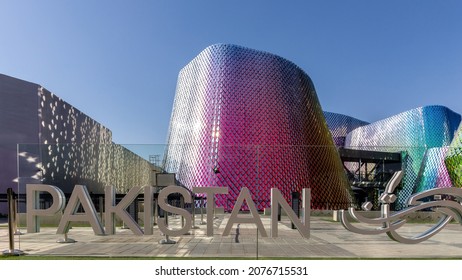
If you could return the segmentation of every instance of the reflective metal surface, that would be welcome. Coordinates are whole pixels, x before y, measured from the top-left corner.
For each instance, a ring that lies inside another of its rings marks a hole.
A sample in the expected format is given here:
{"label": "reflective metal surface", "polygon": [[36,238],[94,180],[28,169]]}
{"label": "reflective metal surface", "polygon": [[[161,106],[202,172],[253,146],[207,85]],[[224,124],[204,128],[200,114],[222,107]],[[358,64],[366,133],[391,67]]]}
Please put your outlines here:
{"label": "reflective metal surface", "polygon": [[[380,200],[381,204],[381,217],[377,218],[367,218],[353,208],[349,208],[348,211],[344,210],[340,210],[340,221],[347,230],[360,234],[371,235],[375,235],[385,233],[392,239],[398,242],[409,244],[415,244],[427,240],[439,232],[450,222],[454,219],[462,224],[462,206],[460,202],[462,199],[462,189],[454,188],[435,189],[429,190],[412,195],[409,199],[407,208],[395,213],[391,212],[390,206],[397,198],[394,193],[396,188],[403,176],[402,170],[394,174]],[[407,236],[397,231],[407,223],[406,216],[423,210],[435,210],[443,215],[436,224],[419,234],[412,236]],[[451,197],[451,200],[433,200],[437,196]],[[351,222],[352,219],[362,225],[359,226]],[[364,205],[364,210],[369,211],[367,205]],[[370,226],[366,229],[364,225]]]}
{"label": "reflective metal surface", "polygon": [[[426,106],[407,111],[391,117],[384,119],[356,129],[347,135],[346,139],[345,146],[349,148],[378,151],[395,152],[404,152],[403,169],[405,172],[402,188],[397,192],[398,198],[398,205],[404,206],[411,194],[426,189],[432,189],[436,187],[445,187],[448,182],[445,167],[441,160],[444,155],[444,150],[439,150],[427,151],[427,149],[447,146],[451,143],[455,132],[461,121],[461,116],[447,108],[442,106]],[[427,176],[431,178],[422,178],[422,176]]]}
{"label": "reflective metal surface", "polygon": [[370,123],[346,115],[330,112],[324,112],[324,116],[325,116],[328,127],[332,135],[335,145],[339,147],[344,147],[345,143],[345,139],[348,134],[353,130],[359,127],[369,124]]}
{"label": "reflective metal surface", "polygon": [[167,172],[176,173],[178,181],[189,189],[196,186],[210,186],[229,187],[229,196],[217,196],[217,204],[230,210],[236,199],[241,188],[248,187],[259,211],[269,206],[271,187],[279,188],[286,199],[290,198],[292,192],[300,192],[304,188],[312,188],[312,208],[323,208],[330,202],[330,207],[338,209],[349,206],[348,183],[337,151],[330,134],[312,82],[306,73],[290,61],[275,55],[238,46],[218,44],[208,47],[180,71],[168,136],[168,145],[163,166]]}
{"label": "reflective metal surface", "polygon": [[448,171],[454,187],[462,188],[462,123],[458,129],[448,151],[445,161]]}

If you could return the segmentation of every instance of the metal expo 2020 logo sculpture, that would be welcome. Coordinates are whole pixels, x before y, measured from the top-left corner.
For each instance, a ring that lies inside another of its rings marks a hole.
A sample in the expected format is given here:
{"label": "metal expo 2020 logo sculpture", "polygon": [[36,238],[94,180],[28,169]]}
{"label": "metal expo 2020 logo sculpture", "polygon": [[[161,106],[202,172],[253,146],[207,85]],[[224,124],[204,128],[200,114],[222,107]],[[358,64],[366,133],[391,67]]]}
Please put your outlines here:
{"label": "metal expo 2020 logo sculpture", "polygon": [[[462,200],[462,189],[456,188],[448,188],[434,189],[418,193],[409,197],[407,204],[409,207],[393,214],[390,209],[390,204],[396,201],[397,197],[393,193],[403,176],[403,172],[398,170],[387,185],[384,193],[380,196],[379,200],[381,204],[381,218],[368,218],[356,212],[354,208],[350,207],[347,212],[344,210],[340,210],[340,218],[341,222],[346,229],[355,233],[370,235],[385,233],[393,240],[403,243],[410,244],[415,244],[426,240],[438,233],[454,218],[462,224],[462,205],[456,201],[450,200],[437,200],[424,202],[423,200],[432,198],[438,195],[443,196],[451,196],[458,200]],[[418,235],[411,237],[405,237],[396,231],[407,222],[405,216],[420,210],[429,209],[430,207],[443,214],[439,221],[429,229]],[[353,225],[348,218],[349,216],[360,223],[364,223],[370,225],[381,225],[381,227],[377,227],[373,229],[360,228]],[[362,206],[363,210],[369,211],[372,207],[371,202],[365,202]]]}

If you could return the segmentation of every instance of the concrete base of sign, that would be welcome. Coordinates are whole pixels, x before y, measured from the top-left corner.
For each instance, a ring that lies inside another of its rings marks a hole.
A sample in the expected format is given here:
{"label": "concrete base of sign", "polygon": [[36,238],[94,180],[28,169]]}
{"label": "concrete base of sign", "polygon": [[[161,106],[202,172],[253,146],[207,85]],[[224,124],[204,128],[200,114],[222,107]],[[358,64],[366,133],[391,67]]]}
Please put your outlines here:
{"label": "concrete base of sign", "polygon": [[333,213],[333,221],[337,221],[336,222],[340,221],[339,215],[339,211],[338,210],[334,210]]}
{"label": "concrete base of sign", "polygon": [[60,243],[75,243],[76,241],[74,239],[68,238],[68,234],[66,233],[65,233],[62,238],[59,239],[55,242]]}
{"label": "concrete base of sign", "polygon": [[164,239],[163,239],[159,241],[159,244],[176,244],[176,241],[172,240],[171,240],[168,238]]}
{"label": "concrete base of sign", "polygon": [[20,250],[15,249],[13,250],[7,250],[3,251],[2,255],[7,256],[18,256],[25,255],[25,253],[24,252]]}
{"label": "concrete base of sign", "polygon": [[69,238],[63,238],[59,239],[55,242],[60,243],[73,243],[77,242],[73,239]]}

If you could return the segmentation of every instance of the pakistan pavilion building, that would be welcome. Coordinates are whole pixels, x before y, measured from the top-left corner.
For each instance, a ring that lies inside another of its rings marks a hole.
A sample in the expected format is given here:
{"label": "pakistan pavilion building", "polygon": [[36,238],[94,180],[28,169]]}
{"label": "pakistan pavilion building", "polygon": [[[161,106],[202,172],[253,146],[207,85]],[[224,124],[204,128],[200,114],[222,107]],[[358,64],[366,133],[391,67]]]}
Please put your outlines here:
{"label": "pakistan pavilion building", "polygon": [[[278,188],[289,202],[293,193],[298,193],[304,188],[312,188],[312,209],[335,209],[348,207],[354,200],[351,190],[351,179],[345,175],[354,176],[362,166],[343,162],[338,149],[399,154],[399,168],[406,172],[398,192],[398,204],[403,205],[411,194],[432,188],[460,186],[461,176],[460,127],[456,139],[454,137],[461,121],[460,115],[443,106],[427,106],[414,109],[371,124],[345,115],[322,111],[312,82],[305,72],[290,61],[269,53],[229,44],[216,44],[205,49],[180,71],[171,119],[164,162],[165,171],[175,173],[179,183],[189,189],[195,186],[229,187],[229,195],[218,196],[217,203],[229,211],[243,186],[249,188],[260,211],[269,206],[270,188]],[[376,172],[379,165],[366,167],[366,171]],[[380,170],[386,171],[384,166],[380,166]]]}
{"label": "pakistan pavilion building", "polygon": [[[303,188],[311,188],[311,209],[344,209],[354,204],[358,206],[365,199],[377,199],[391,174],[399,169],[405,173],[397,192],[396,209],[403,208],[409,195],[434,188],[462,187],[462,133],[461,116],[448,108],[434,105],[420,107],[371,123],[338,113],[323,112],[312,81],[306,73],[293,63],[277,55],[229,44],[217,44],[206,48],[180,71],[175,96],[162,166],[156,166],[122,146],[113,143],[111,131],[74,107],[39,85],[0,74],[0,169],[0,198],[4,201],[6,189],[11,187],[20,194],[25,195],[25,184],[30,183],[44,183],[58,186],[68,195],[76,184],[86,185],[91,194],[103,195],[105,186],[113,185],[121,196],[134,186],[156,185],[152,173],[162,172],[175,174],[177,184],[190,190],[194,187],[229,187],[228,195],[216,195],[216,204],[230,212],[243,186],[248,188],[259,211],[270,207],[270,188],[278,188],[292,206]],[[0,207],[0,214],[5,212],[4,202]]]}
{"label": "pakistan pavilion building", "polygon": [[348,207],[350,201],[349,186],[343,167],[328,128],[311,79],[304,71],[291,62],[276,55],[234,45],[219,44],[208,47],[182,69],[179,75],[168,137],[168,147],[165,156],[165,170],[177,174],[178,181],[187,188],[198,186],[229,187],[229,195],[218,197],[217,204],[228,210],[234,203],[242,187],[248,187],[259,210],[269,207],[271,188],[278,188],[289,201],[293,192],[300,192],[302,188],[311,188],[313,208],[318,208],[330,203],[331,207],[338,208]]}

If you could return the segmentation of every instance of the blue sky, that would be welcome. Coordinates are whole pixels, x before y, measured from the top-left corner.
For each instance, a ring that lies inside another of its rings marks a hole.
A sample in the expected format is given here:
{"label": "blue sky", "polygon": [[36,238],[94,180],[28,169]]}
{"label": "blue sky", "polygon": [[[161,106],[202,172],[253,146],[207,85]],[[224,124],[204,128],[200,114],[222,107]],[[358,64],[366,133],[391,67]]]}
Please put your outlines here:
{"label": "blue sky", "polygon": [[40,84],[113,131],[113,141],[123,144],[165,144],[178,72],[203,49],[214,43],[231,43],[274,53],[292,61],[306,71],[314,82],[323,110],[346,114],[367,121],[375,121],[419,106],[439,104],[462,114],[462,1],[453,0],[437,1],[422,0],[316,1],[212,1],[208,0],[170,1],[134,1],[0,0],[0,73]]}

